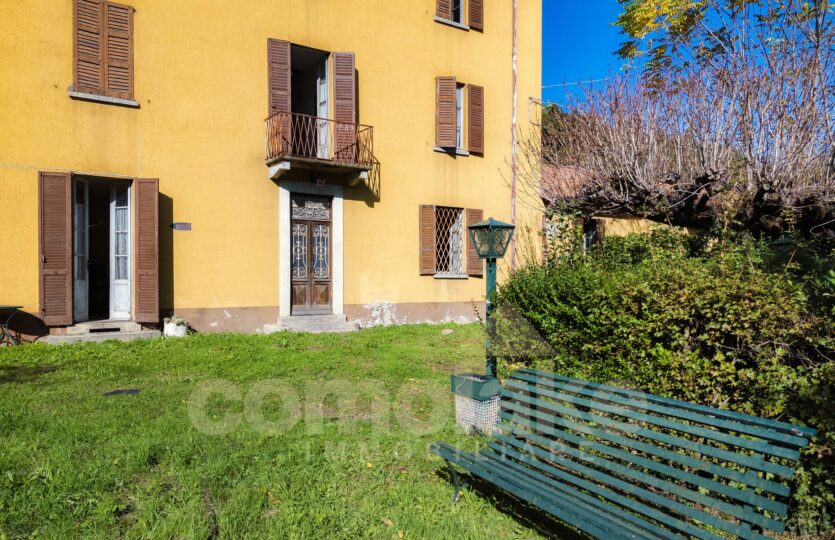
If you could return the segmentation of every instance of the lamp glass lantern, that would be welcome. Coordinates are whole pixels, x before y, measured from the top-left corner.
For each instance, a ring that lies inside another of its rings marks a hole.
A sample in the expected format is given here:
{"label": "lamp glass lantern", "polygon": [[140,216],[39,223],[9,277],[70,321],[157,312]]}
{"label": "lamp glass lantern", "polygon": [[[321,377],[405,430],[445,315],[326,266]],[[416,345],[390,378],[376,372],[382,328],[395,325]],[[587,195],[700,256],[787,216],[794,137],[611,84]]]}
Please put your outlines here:
{"label": "lamp glass lantern", "polygon": [[504,257],[513,237],[515,226],[507,223],[496,220],[491,217],[486,220],[469,226],[470,237],[479,257],[486,260],[486,319],[487,329],[486,352],[486,376],[496,378],[496,360],[492,352],[492,343],[491,339],[495,331],[495,322],[493,318],[493,307],[491,299],[496,291],[496,259]]}

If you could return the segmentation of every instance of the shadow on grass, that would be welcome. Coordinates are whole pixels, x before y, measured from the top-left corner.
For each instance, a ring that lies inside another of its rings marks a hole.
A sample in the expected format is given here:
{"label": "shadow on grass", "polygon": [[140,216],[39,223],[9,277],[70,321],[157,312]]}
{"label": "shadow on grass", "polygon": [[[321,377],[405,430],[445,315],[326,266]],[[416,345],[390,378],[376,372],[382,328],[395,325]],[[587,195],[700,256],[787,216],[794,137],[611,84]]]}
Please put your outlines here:
{"label": "shadow on grass", "polygon": [[[588,540],[587,536],[560,521],[555,519],[545,512],[506,493],[490,483],[470,474],[463,474],[459,470],[459,475],[462,486],[488,501],[495,509],[511,517],[521,525],[535,530],[545,538],[564,540]],[[452,478],[447,469],[437,470],[436,475],[448,483],[451,493],[453,488]]]}
{"label": "shadow on grass", "polygon": [[55,371],[59,368],[56,366],[31,366],[10,365],[6,366],[0,366],[0,384],[27,383],[35,380],[41,376]]}

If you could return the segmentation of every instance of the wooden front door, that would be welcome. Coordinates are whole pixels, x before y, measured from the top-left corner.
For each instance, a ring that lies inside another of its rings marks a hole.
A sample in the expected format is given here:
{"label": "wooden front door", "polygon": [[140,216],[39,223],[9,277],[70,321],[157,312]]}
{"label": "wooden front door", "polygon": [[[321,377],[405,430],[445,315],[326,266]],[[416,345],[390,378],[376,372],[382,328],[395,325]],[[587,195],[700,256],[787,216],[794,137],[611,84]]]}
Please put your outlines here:
{"label": "wooden front door", "polygon": [[303,195],[292,195],[291,200],[291,249],[292,315],[332,314],[332,198]]}

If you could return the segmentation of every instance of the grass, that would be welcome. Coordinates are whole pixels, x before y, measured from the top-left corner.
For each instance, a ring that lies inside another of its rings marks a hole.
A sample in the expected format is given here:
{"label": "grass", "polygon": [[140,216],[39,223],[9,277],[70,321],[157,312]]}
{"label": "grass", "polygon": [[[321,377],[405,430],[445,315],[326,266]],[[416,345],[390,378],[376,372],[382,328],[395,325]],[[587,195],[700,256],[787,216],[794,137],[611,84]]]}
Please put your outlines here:
{"label": "grass", "polygon": [[[0,349],[0,537],[122,537],[235,538],[256,537],[491,538],[536,537],[539,518],[488,490],[466,491],[457,506],[450,508],[451,489],[438,460],[427,454],[427,444],[441,439],[470,449],[481,442],[455,430],[449,372],[483,369],[482,334],[479,325],[462,326],[409,326],[373,329],[346,335],[277,334],[270,336],[198,335],[179,340],[161,339],[122,344],[114,342],[57,347],[38,344]],[[211,385],[229,390],[227,397],[198,390]],[[105,396],[106,391],[137,388],[140,394]],[[294,413],[292,395],[299,395],[302,420]],[[454,328],[454,335],[442,335],[442,328]]]}

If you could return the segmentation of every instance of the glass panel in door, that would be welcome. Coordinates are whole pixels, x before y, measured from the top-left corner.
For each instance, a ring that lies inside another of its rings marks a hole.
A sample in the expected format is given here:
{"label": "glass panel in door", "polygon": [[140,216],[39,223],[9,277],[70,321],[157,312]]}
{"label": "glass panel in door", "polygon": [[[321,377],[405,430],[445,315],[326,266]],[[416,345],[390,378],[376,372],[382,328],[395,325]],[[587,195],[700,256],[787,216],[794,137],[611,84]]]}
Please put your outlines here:
{"label": "glass panel in door", "polygon": [[130,186],[128,182],[114,182],[111,186],[111,222],[110,257],[111,291],[110,319],[125,320],[130,319],[131,301],[131,270],[130,255],[131,251],[130,224]]}
{"label": "glass panel in door", "polygon": [[327,120],[329,116],[329,92],[327,70],[327,59],[324,59],[319,65],[317,71],[317,134],[318,142],[317,157],[320,159],[330,159],[329,123]]}
{"label": "glass panel in door", "polygon": [[73,296],[74,321],[83,322],[89,320],[89,274],[88,270],[89,252],[89,187],[87,181],[76,178],[73,182]]}

